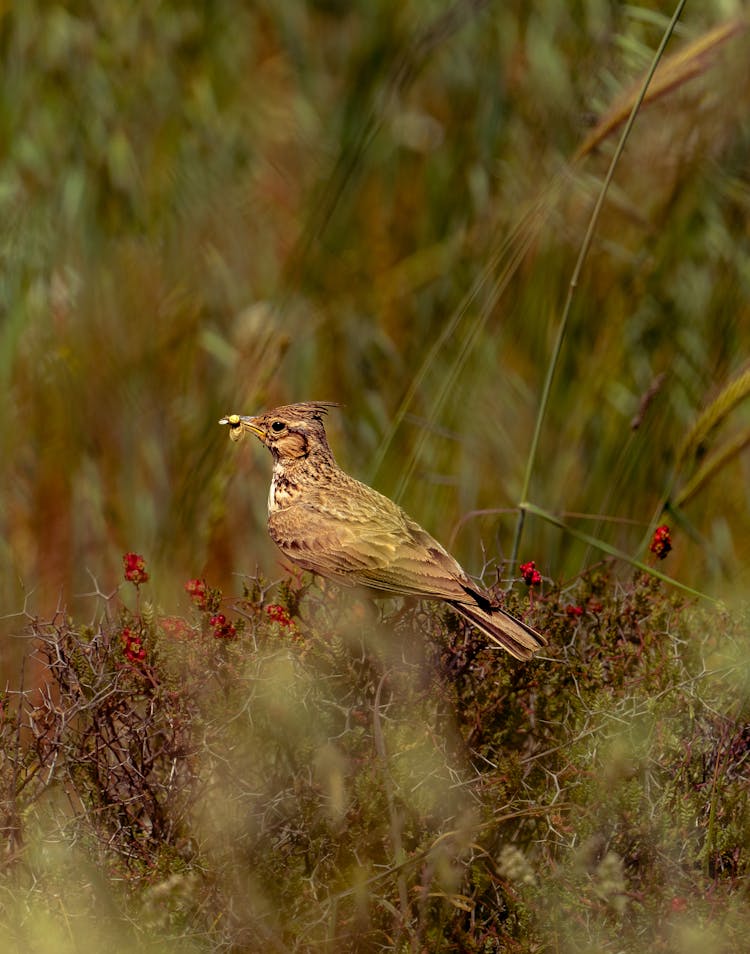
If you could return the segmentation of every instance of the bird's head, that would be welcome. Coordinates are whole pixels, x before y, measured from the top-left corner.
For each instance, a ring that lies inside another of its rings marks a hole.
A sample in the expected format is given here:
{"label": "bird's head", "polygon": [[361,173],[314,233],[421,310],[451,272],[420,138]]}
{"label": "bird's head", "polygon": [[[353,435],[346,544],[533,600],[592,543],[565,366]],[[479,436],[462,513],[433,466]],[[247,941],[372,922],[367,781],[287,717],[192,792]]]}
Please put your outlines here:
{"label": "bird's head", "polygon": [[275,459],[284,462],[296,461],[318,453],[331,454],[324,427],[324,417],[328,408],[338,406],[331,402],[305,402],[279,407],[256,416],[227,415],[218,422],[229,426],[232,440],[240,440],[247,431],[257,436],[270,451]]}

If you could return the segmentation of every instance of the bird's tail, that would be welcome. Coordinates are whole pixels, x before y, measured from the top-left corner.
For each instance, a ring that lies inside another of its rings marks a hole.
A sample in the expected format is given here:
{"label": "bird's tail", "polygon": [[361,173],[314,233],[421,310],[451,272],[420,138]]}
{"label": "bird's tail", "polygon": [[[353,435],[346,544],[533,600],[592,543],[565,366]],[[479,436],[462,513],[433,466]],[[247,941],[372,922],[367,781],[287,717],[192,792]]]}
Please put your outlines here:
{"label": "bird's tail", "polygon": [[468,619],[482,632],[516,659],[525,660],[530,659],[534,653],[548,642],[543,636],[527,625],[499,608],[491,607],[486,609],[481,606],[454,601],[449,601],[454,610]]}

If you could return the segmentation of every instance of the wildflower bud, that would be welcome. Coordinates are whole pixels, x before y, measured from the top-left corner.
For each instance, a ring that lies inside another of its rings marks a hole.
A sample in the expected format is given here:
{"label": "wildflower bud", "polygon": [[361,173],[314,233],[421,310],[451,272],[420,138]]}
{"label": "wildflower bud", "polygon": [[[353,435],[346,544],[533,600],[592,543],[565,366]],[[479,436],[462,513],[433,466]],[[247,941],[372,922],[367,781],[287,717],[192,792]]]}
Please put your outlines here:
{"label": "wildflower bud", "polygon": [[272,621],[273,621],[284,627],[288,627],[292,625],[292,621],[287,610],[279,604],[269,604],[266,608],[266,612]]}
{"label": "wildflower bud", "polygon": [[653,553],[660,559],[664,559],[672,549],[671,532],[668,525],[661,525],[654,532],[649,549]]}
{"label": "wildflower bud", "polygon": [[148,581],[149,575],[145,568],[145,561],[143,557],[133,552],[123,554],[124,574],[125,581],[131,582],[138,586]]}
{"label": "wildflower bud", "polygon": [[214,628],[214,638],[221,639],[230,639],[236,637],[236,627],[231,622],[227,621],[225,615],[220,613],[210,618],[209,623]]}
{"label": "wildflower bud", "polygon": [[529,561],[520,565],[520,573],[525,583],[530,587],[538,585],[543,581],[540,573],[536,568],[535,561]]}
{"label": "wildflower bud", "polygon": [[133,631],[128,627],[124,627],[121,632],[121,639],[123,646],[123,653],[128,660],[133,663],[139,663],[144,661],[146,657],[146,651],[143,645],[140,634]]}
{"label": "wildflower bud", "polygon": [[202,579],[192,579],[185,583],[184,587],[191,599],[194,605],[199,609],[204,610],[207,606],[207,599],[208,595],[206,582]]}

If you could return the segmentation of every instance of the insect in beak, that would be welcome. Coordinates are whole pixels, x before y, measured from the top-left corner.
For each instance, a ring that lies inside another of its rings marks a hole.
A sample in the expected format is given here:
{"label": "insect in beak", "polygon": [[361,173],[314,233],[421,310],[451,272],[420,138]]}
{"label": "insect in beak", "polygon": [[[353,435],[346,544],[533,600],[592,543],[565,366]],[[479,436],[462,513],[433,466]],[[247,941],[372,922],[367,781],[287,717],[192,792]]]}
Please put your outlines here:
{"label": "insect in beak", "polygon": [[229,414],[220,420],[218,424],[230,426],[230,438],[234,441],[238,441],[242,439],[245,431],[250,431],[258,437],[262,439],[266,436],[263,431],[254,423],[255,418],[247,416],[241,416],[237,414]]}

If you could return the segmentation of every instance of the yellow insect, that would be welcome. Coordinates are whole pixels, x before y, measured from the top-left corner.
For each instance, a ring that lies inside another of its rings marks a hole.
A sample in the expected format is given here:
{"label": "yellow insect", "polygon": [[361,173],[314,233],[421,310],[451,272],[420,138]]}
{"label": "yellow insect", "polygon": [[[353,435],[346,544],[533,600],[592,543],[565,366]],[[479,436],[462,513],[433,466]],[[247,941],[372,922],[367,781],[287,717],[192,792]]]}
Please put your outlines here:
{"label": "yellow insect", "polygon": [[227,414],[224,418],[220,419],[219,424],[230,426],[230,438],[235,442],[241,440],[244,436],[245,432],[248,428],[246,423],[252,418],[246,418],[234,413],[232,414]]}

